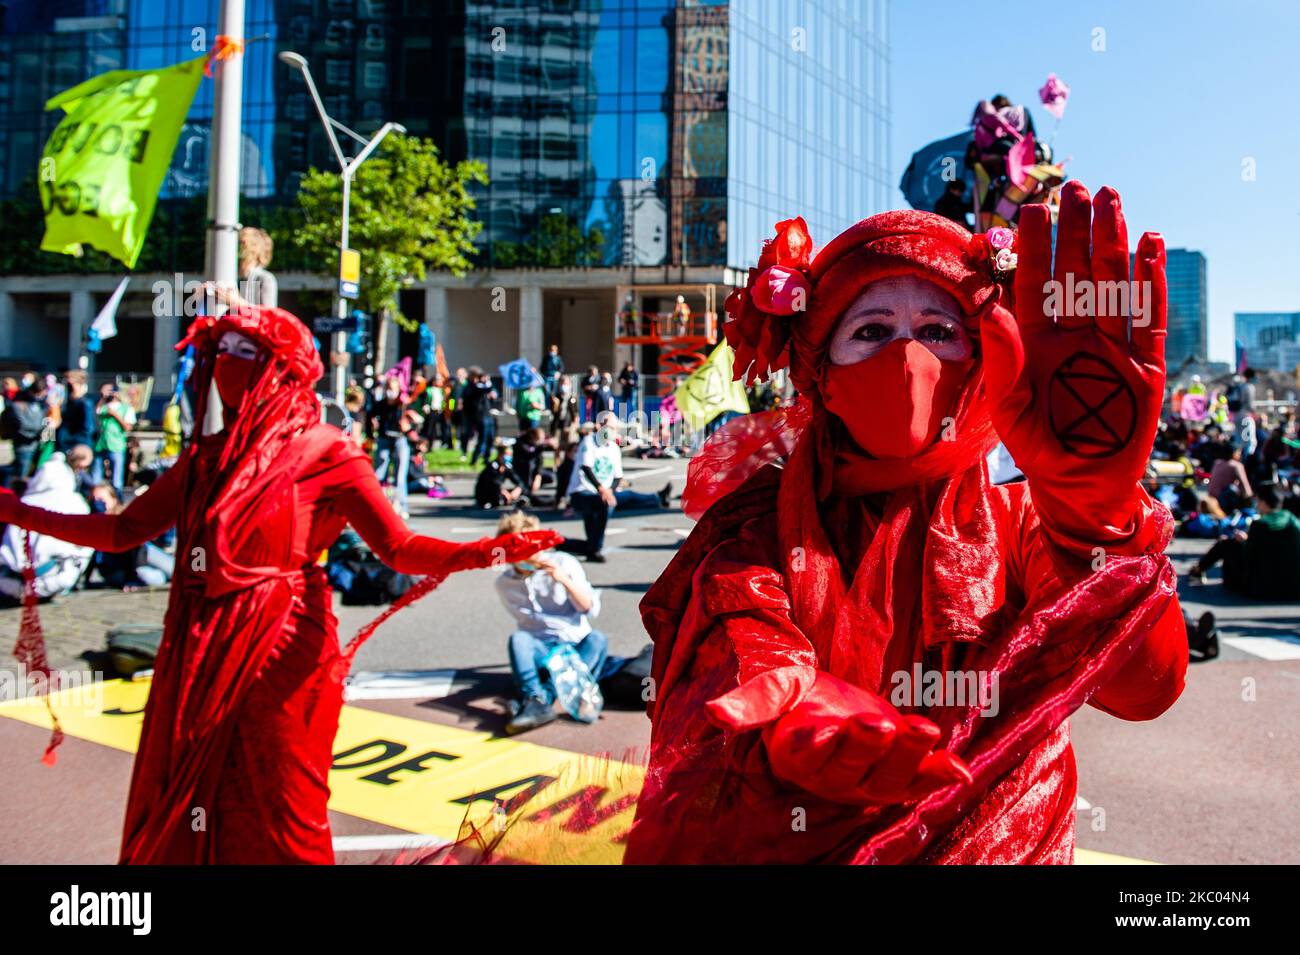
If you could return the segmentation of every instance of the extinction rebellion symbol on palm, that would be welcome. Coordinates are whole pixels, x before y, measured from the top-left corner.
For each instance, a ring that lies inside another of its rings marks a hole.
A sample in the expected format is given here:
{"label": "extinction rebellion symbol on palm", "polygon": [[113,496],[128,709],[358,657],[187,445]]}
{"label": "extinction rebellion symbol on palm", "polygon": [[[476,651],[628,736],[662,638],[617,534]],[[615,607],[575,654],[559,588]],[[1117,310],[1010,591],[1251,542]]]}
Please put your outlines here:
{"label": "extinction rebellion symbol on palm", "polygon": [[1126,448],[1134,436],[1137,419],[1137,399],[1133,388],[1115,366],[1097,355],[1080,351],[1065,360],[1052,375],[1048,391],[1048,411],[1053,432],[1067,453],[1084,458],[1101,458],[1113,455]]}

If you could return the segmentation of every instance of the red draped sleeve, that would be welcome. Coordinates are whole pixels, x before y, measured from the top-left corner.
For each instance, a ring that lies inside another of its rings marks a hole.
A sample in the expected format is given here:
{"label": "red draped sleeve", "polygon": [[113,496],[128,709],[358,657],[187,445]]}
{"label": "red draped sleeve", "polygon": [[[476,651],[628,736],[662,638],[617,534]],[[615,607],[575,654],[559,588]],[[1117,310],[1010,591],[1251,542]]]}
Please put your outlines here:
{"label": "red draped sleeve", "polygon": [[23,528],[80,546],[91,547],[98,551],[119,552],[130,550],[156,537],[176,523],[181,501],[181,494],[186,466],[183,458],[143,492],[138,492],[130,504],[118,514],[93,514],[77,515],[57,513],[12,500],[3,519]]}

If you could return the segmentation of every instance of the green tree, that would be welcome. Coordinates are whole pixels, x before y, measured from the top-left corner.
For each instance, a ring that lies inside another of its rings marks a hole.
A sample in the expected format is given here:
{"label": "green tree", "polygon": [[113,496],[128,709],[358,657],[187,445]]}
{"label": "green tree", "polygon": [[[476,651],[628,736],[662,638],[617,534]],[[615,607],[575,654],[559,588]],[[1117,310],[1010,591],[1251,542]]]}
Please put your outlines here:
{"label": "green tree", "polygon": [[[431,139],[390,133],[373,156],[360,166],[352,182],[349,223],[349,245],[361,253],[361,280],[357,307],[378,316],[388,316],[409,332],[419,324],[401,313],[398,294],[405,285],[424,279],[429,269],[444,269],[459,277],[472,269],[473,241],[483,225],[470,217],[476,205],[469,189],[472,183],[487,184],[486,166],[479,161],[444,162]],[[298,197],[305,221],[293,237],[296,244],[316,263],[315,268],[337,274],[341,220],[342,181],[339,173],[311,169],[302,180]]]}
{"label": "green tree", "polygon": [[492,253],[494,265],[501,268],[538,267],[551,268],[600,265],[603,261],[605,236],[600,224],[595,224],[585,233],[576,220],[561,213],[546,213],[539,221],[536,227],[523,242],[499,241],[494,243]]}

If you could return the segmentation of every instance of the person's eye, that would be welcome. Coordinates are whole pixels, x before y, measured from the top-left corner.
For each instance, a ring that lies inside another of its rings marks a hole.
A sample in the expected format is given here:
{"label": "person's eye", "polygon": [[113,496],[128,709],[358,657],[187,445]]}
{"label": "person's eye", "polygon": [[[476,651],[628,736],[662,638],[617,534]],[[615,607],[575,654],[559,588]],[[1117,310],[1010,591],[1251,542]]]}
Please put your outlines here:
{"label": "person's eye", "polygon": [[863,325],[856,329],[853,335],[854,340],[873,342],[878,342],[886,340],[892,335],[892,330],[882,323],[872,322]]}
{"label": "person's eye", "polygon": [[931,323],[922,327],[919,331],[919,340],[936,343],[945,343],[956,339],[956,331],[950,326],[940,323]]}

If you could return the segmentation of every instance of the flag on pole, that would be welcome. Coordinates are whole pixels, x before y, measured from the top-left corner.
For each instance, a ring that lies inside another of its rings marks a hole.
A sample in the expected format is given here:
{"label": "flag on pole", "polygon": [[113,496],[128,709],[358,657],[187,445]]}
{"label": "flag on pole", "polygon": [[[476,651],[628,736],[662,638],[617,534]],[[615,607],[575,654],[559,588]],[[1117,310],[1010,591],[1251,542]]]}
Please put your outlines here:
{"label": "flag on pole", "polygon": [[506,385],[516,390],[521,390],[544,385],[544,381],[540,375],[526,359],[521,358],[499,366],[498,371]]}
{"label": "flag on pole", "polygon": [[206,55],[162,69],[106,72],[53,97],[45,105],[46,111],[61,107],[66,114],[45,145],[38,177],[46,227],[41,249],[80,256],[83,244],[98,248],[133,269],[138,259],[179,134],[203,73]]}
{"label": "flag on pole", "polygon": [[120,282],[113,294],[100,311],[90,327],[97,335],[100,340],[106,340],[117,335],[116,314],[125,291],[130,281],[130,276],[126,276]]}
{"label": "flag on pole", "polygon": [[95,355],[101,351],[102,341],[117,335],[116,314],[125,290],[130,280],[130,276],[126,276],[121,281],[113,294],[100,311],[87,331],[86,351]]}
{"label": "flag on pole", "polygon": [[679,386],[674,393],[676,408],[691,429],[698,431],[719,415],[729,411],[748,413],[750,409],[743,382],[732,380],[734,352],[726,342],[721,341],[706,361]]}

